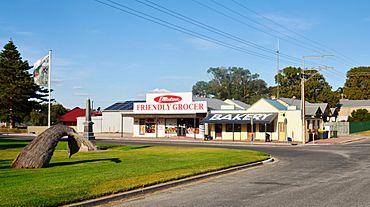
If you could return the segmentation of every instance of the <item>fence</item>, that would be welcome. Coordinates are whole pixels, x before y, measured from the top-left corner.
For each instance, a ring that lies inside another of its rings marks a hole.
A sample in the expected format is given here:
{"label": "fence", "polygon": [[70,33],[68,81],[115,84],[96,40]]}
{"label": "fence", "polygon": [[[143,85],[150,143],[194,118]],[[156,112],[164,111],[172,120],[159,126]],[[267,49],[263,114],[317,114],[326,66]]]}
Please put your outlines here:
{"label": "fence", "polygon": [[350,123],[348,122],[324,122],[324,126],[330,126],[332,129],[333,130],[337,131],[337,134],[340,135],[348,135],[350,132]]}
{"label": "fence", "polygon": [[354,133],[359,132],[366,131],[370,130],[370,123],[369,121],[367,122],[350,122],[349,129],[349,133]]}

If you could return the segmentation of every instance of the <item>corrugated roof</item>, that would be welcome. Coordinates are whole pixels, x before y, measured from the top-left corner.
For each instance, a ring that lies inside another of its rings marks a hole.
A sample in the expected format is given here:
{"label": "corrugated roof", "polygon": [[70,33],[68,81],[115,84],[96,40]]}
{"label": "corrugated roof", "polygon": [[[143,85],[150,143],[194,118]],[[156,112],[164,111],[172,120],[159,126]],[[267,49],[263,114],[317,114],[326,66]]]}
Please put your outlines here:
{"label": "corrugated roof", "polygon": [[287,107],[285,106],[281,103],[276,100],[268,99],[263,99],[273,106],[279,110],[287,110]]}
{"label": "corrugated roof", "polygon": [[229,99],[228,100],[233,102],[237,105],[241,107],[237,107],[239,108],[242,107],[240,108],[245,110],[251,107],[251,105],[245,103],[239,100]]}
{"label": "corrugated roof", "polygon": [[[289,105],[296,106],[299,111],[301,108],[301,101],[300,99],[284,98],[278,98],[282,101]],[[315,106],[320,107],[321,111],[321,112],[325,112],[325,111],[328,107],[328,103],[311,103],[307,101],[305,102],[306,108],[309,106]]]}
{"label": "corrugated roof", "polygon": [[221,109],[221,105],[225,105],[225,102],[221,100],[213,98],[209,98],[193,96],[193,101],[207,101],[208,110],[219,110]]}
{"label": "corrugated roof", "polygon": [[65,122],[75,122],[77,121],[77,117],[84,116],[85,116],[85,109],[82,109],[78,107],[75,107],[75,108],[69,111],[65,114],[59,117],[59,120]]}
{"label": "corrugated roof", "polygon": [[[282,98],[278,98],[282,101],[291,106],[295,106],[298,108],[296,109],[301,109],[301,100],[299,99],[288,98],[280,97]],[[311,104],[311,103],[306,101],[305,103],[306,105]]]}
{"label": "corrugated roof", "polygon": [[322,112],[319,106],[318,105],[314,106],[316,105],[309,105],[305,107],[305,114],[307,115],[314,116],[322,113]]}
{"label": "corrugated roof", "polygon": [[370,100],[355,100],[341,99],[339,102],[340,106],[343,107],[370,107]]}

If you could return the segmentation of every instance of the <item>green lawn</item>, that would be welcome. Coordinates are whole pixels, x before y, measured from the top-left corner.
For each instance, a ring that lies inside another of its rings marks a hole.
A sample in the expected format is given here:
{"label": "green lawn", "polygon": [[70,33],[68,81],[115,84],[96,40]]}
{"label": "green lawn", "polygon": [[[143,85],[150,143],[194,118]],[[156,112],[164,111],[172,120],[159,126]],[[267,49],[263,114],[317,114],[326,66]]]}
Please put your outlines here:
{"label": "green lawn", "polygon": [[199,174],[233,166],[259,161],[267,159],[270,155],[260,152],[253,151],[207,148],[132,146],[97,144],[105,149],[98,152],[80,152],[68,159],[68,155],[66,142],[59,143],[48,168],[38,169],[10,169],[11,162],[28,142],[22,141],[0,139],[0,205],[7,206],[53,206],[75,202],[87,199],[124,191]]}

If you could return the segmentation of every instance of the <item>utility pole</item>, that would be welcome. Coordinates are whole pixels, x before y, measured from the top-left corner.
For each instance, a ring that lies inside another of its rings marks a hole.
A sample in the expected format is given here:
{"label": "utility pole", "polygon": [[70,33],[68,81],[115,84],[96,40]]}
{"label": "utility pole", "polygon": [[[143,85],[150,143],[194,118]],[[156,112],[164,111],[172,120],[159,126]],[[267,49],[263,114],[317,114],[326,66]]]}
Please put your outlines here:
{"label": "utility pole", "polygon": [[[302,144],[305,144],[306,142],[306,130],[305,113],[305,83],[305,76],[304,78],[305,72],[305,59],[310,58],[323,58],[329,56],[335,56],[333,55],[321,55],[319,56],[303,56],[302,59],[301,79],[301,112],[302,130]],[[325,68],[328,69],[328,67]]]}
{"label": "utility pole", "polygon": [[306,134],[305,117],[305,93],[304,80],[305,62],[305,56],[303,56],[302,61],[301,78],[301,111],[302,129],[302,144],[305,144],[306,140]]}

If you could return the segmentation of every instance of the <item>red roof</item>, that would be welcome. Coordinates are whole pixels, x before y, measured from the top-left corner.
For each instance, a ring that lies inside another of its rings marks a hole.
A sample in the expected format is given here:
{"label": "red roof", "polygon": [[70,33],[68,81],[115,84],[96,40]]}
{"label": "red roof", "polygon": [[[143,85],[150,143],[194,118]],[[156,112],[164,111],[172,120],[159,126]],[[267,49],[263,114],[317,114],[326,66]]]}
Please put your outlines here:
{"label": "red roof", "polygon": [[77,121],[77,117],[85,116],[85,109],[82,109],[78,107],[75,107],[75,108],[69,111],[65,114],[59,117],[59,120],[65,122],[75,122]]}
{"label": "red roof", "polygon": [[[75,107],[75,108],[69,111],[65,114],[59,117],[59,120],[65,122],[77,122],[77,117],[85,116],[85,109],[82,109],[78,107]],[[101,116],[102,114],[102,112],[98,111],[94,111],[90,114],[93,116]]]}

